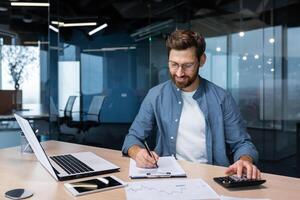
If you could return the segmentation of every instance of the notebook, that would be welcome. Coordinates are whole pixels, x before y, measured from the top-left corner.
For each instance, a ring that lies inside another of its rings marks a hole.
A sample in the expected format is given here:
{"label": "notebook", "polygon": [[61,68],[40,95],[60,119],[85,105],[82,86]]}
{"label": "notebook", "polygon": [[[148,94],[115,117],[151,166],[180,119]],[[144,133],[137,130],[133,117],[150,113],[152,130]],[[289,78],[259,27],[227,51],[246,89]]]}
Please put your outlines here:
{"label": "notebook", "polygon": [[157,163],[159,167],[157,168],[153,168],[149,169],[136,167],[136,164],[135,160],[131,159],[130,160],[129,177],[133,179],[140,178],[155,178],[176,177],[186,177],[186,173],[185,172],[173,156],[167,156],[165,157],[160,157]]}
{"label": "notebook", "polygon": [[108,161],[91,152],[68,153],[64,155],[47,156],[43,148],[39,142],[35,134],[28,121],[20,116],[16,114],[14,114],[15,117],[24,134],[35,154],[38,160],[54,178],[56,181],[61,181],[79,178],[91,176],[118,171],[119,167]]}

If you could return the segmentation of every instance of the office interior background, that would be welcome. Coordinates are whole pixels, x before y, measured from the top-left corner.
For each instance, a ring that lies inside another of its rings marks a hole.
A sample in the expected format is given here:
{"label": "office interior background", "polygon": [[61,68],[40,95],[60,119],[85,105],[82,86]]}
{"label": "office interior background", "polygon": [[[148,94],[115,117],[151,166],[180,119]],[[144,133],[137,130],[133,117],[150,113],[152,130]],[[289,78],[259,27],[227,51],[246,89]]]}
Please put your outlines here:
{"label": "office interior background", "polygon": [[[35,112],[30,118],[33,128],[39,129],[38,134],[41,139],[54,139],[114,149],[121,149],[124,138],[139,109],[141,103],[150,88],[169,79],[165,41],[168,35],[176,29],[190,29],[198,32],[205,36],[207,45],[207,63],[200,71],[200,75],[232,93],[247,124],[248,131],[260,155],[259,167],[264,172],[299,177],[300,141],[300,78],[300,3],[296,0],[211,0],[207,1],[185,0],[86,0],[82,1],[62,0],[37,1],[44,3],[39,6],[16,6],[17,0],[0,0],[0,7],[0,120],[0,148],[20,145],[20,135],[18,126],[11,116],[13,112]],[[15,99],[6,101],[6,90],[15,95]],[[155,137],[149,139],[151,144],[155,144]],[[85,116],[92,113],[93,117],[87,120]],[[101,31],[94,30],[101,26]],[[21,2],[35,2],[26,0]]]}

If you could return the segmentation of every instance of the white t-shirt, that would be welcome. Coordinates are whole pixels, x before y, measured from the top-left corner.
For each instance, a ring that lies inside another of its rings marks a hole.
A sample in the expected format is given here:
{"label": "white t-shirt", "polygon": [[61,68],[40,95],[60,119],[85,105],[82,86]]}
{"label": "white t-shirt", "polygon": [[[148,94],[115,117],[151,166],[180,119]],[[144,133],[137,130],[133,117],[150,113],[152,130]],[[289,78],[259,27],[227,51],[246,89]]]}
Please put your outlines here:
{"label": "white t-shirt", "polygon": [[206,145],[205,128],[206,125],[204,115],[199,106],[196,100],[195,101],[192,97],[196,91],[190,92],[186,92],[182,91],[183,105],[178,131],[176,142],[176,155],[177,159],[181,160],[185,160],[195,162],[206,163],[208,162],[207,157]]}

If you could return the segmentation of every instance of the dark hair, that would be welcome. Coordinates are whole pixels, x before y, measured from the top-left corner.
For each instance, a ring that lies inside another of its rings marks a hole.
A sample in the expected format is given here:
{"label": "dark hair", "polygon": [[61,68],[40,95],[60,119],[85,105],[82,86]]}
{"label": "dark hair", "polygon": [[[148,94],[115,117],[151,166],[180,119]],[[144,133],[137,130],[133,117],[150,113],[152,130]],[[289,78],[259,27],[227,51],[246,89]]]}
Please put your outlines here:
{"label": "dark hair", "polygon": [[173,49],[178,50],[184,50],[192,47],[196,47],[196,53],[198,60],[205,51],[206,45],[205,40],[203,36],[198,34],[197,33],[190,30],[177,30],[173,32],[172,32],[166,41],[166,45],[168,52],[168,56],[170,55],[170,51]]}

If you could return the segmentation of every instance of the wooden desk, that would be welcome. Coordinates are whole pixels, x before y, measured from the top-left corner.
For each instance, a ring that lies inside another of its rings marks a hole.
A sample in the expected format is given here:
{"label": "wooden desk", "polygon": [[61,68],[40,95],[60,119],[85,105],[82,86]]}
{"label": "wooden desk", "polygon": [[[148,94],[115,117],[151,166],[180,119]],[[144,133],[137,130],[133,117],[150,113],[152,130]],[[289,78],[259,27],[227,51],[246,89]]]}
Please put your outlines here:
{"label": "wooden desk", "polygon": [[[0,192],[1,200],[6,191],[15,188],[24,188],[29,189],[34,192],[34,196],[30,199],[46,200],[47,199],[55,200],[66,199],[75,199],[64,187],[62,182],[56,182],[52,177],[42,166],[36,159],[33,154],[21,154],[18,147],[14,148],[0,149],[0,178],[1,176]],[[269,174],[263,174],[263,178],[267,179],[267,181],[261,189],[253,190],[227,190],[215,183],[212,178],[216,176],[223,176],[226,168],[202,164],[197,164],[186,162],[180,162],[180,163],[186,172],[189,178],[201,178],[207,182],[219,195],[224,195],[237,197],[268,198],[273,200],[280,199],[280,200],[284,199],[295,200],[300,199],[300,179],[293,178]],[[49,155],[71,152],[91,151],[121,167],[121,172],[111,173],[125,181],[132,181],[128,178],[129,162],[129,158],[121,156],[121,152],[107,149],[91,147],[80,145],[54,141],[49,141],[42,144]],[[107,200],[112,199],[125,199],[125,189],[119,189],[91,194],[75,198],[78,199],[103,199]]]}

